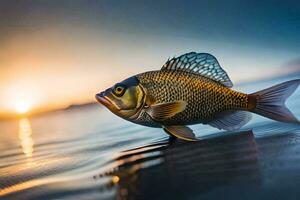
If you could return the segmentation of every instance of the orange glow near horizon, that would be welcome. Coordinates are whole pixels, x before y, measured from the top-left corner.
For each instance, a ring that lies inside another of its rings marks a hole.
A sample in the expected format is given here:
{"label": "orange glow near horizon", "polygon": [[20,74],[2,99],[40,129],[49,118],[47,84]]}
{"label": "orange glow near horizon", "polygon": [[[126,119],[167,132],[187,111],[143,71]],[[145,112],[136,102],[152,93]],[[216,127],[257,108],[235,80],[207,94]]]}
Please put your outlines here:
{"label": "orange glow near horizon", "polygon": [[[70,37],[69,31],[59,30],[47,30],[36,33],[13,35],[6,39],[0,50],[0,63],[1,67],[0,80],[0,118],[15,117],[53,110],[65,108],[73,104],[82,104],[95,101],[94,95],[110,86],[119,80],[127,77],[129,73],[127,67],[121,67],[124,59],[112,59],[111,54],[104,55],[99,45],[95,45],[94,41],[101,41],[101,39],[89,39],[84,33]],[[106,76],[111,73],[112,69],[119,72],[112,76]]]}

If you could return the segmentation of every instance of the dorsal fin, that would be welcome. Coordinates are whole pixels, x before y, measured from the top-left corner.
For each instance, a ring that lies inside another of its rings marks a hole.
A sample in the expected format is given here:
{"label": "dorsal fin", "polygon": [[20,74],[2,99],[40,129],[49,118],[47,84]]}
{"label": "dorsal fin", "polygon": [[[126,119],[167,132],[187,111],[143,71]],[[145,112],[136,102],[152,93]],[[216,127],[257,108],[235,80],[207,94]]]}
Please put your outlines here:
{"label": "dorsal fin", "polygon": [[225,71],[222,69],[217,60],[213,55],[207,53],[203,53],[189,52],[191,53],[187,53],[175,58],[175,57],[170,60],[167,61],[163,66],[161,70],[177,70],[186,71],[191,73],[198,74],[205,77],[213,80],[229,88],[233,86],[233,84]]}

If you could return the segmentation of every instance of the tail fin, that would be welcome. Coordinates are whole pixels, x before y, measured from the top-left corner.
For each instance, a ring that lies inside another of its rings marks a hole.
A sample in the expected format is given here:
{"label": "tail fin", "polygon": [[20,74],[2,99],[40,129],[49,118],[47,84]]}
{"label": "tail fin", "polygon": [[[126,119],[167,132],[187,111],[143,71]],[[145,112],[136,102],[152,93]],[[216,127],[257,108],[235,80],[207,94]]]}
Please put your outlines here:
{"label": "tail fin", "polygon": [[266,89],[250,94],[248,99],[250,104],[249,109],[253,112],[268,118],[278,121],[290,123],[300,123],[297,119],[285,105],[285,102],[290,95],[296,90],[300,83],[300,79],[296,79],[282,83]]}

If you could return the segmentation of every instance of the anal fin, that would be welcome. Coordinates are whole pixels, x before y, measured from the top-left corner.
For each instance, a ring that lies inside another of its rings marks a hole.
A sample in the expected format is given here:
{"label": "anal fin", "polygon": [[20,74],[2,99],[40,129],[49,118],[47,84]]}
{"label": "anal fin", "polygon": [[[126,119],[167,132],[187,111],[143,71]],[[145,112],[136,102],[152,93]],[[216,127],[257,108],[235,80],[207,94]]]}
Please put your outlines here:
{"label": "anal fin", "polygon": [[237,130],[239,129],[250,121],[252,117],[251,113],[250,113],[246,111],[225,111],[216,116],[216,118],[208,123],[210,125],[216,128],[226,130],[232,131],[233,130]]}
{"label": "anal fin", "polygon": [[166,133],[170,135],[174,136],[183,140],[190,141],[197,141],[197,139],[194,133],[193,134],[193,130],[185,126],[164,126],[163,128]]}

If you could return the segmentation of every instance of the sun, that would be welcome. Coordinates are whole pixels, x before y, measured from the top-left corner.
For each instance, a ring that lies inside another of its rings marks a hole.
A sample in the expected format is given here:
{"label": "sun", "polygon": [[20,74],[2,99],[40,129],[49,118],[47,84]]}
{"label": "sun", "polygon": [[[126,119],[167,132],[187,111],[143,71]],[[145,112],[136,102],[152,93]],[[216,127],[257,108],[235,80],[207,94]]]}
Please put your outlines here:
{"label": "sun", "polygon": [[30,108],[29,104],[25,102],[18,102],[15,106],[15,108],[16,112],[20,114],[24,114],[28,112]]}

